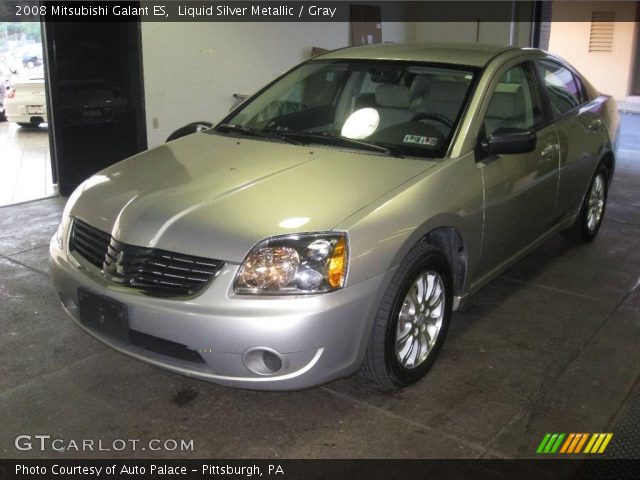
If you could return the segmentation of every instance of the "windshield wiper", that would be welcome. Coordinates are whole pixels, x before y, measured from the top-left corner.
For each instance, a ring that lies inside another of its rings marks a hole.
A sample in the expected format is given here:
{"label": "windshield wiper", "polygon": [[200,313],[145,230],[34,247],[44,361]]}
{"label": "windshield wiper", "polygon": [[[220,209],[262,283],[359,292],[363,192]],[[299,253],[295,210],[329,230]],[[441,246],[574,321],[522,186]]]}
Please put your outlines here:
{"label": "windshield wiper", "polygon": [[320,140],[326,143],[340,144],[347,146],[372,151],[399,158],[404,158],[393,150],[391,148],[373,143],[332,134],[328,132],[306,131],[283,131],[279,133],[283,136],[304,138],[312,140]]}
{"label": "windshield wiper", "polygon": [[324,143],[333,144],[340,144],[349,147],[357,148],[372,151],[399,158],[404,158],[392,149],[385,146],[346,137],[332,134],[328,132],[306,131],[274,130],[267,129],[263,130],[259,130],[241,125],[224,123],[216,127],[217,131],[237,132],[246,135],[261,138],[274,139],[283,141],[297,145],[305,145],[309,143],[300,140],[300,138],[310,140],[320,140]]}
{"label": "windshield wiper", "polygon": [[304,145],[304,142],[282,135],[272,130],[259,130],[241,125],[231,124],[221,124],[216,127],[216,131],[229,132],[236,132],[241,134],[258,138],[275,139],[297,145]]}

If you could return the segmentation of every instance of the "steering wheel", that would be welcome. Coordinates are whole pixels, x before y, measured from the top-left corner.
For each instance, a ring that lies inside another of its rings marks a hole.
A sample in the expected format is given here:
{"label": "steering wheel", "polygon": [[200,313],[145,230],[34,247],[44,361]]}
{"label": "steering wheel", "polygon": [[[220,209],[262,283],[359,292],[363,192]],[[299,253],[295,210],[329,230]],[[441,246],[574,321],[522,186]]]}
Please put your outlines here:
{"label": "steering wheel", "polygon": [[425,119],[434,120],[439,122],[443,124],[449,128],[453,128],[453,122],[449,119],[443,115],[435,112],[424,112],[415,114],[410,120],[411,122],[418,121]]}

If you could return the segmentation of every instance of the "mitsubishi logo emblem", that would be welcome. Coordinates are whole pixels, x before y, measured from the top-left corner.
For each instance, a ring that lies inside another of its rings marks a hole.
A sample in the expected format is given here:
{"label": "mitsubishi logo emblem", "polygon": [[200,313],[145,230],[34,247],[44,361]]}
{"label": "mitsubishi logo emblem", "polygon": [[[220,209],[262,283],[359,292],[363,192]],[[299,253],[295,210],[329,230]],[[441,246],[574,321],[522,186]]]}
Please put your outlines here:
{"label": "mitsubishi logo emblem", "polygon": [[115,267],[117,275],[124,275],[124,268],[122,264],[124,259],[124,251],[121,251],[116,257]]}
{"label": "mitsubishi logo emblem", "polygon": [[125,270],[123,265],[124,259],[124,251],[120,251],[116,256],[115,261],[109,264],[104,268],[103,272],[105,275],[116,276],[124,276]]}

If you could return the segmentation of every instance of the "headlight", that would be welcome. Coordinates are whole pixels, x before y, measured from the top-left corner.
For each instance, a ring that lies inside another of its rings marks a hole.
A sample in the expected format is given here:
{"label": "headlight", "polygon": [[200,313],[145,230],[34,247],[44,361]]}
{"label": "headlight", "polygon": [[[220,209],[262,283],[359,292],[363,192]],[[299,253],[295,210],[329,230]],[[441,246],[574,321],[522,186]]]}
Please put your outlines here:
{"label": "headlight", "polygon": [[342,233],[321,233],[315,234],[287,235],[268,239],[258,244],[245,259],[236,277],[234,288],[236,293],[243,294],[305,294],[326,292],[342,288],[346,278],[348,255],[346,235]]}

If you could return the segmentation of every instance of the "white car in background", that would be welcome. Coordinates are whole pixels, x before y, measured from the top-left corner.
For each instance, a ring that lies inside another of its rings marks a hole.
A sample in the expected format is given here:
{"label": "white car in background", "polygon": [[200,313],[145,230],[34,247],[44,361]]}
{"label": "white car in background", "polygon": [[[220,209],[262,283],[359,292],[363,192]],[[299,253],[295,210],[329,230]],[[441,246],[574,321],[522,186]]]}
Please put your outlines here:
{"label": "white car in background", "polygon": [[12,77],[16,74],[16,71],[13,69],[3,61],[0,61],[0,121],[5,121],[5,116],[4,99],[6,91],[8,91],[10,86]]}
{"label": "white car in background", "polygon": [[47,123],[46,98],[44,76],[41,72],[15,80],[11,88],[6,91],[4,99],[5,114],[8,121],[16,123],[22,127],[36,127],[43,123]]}

